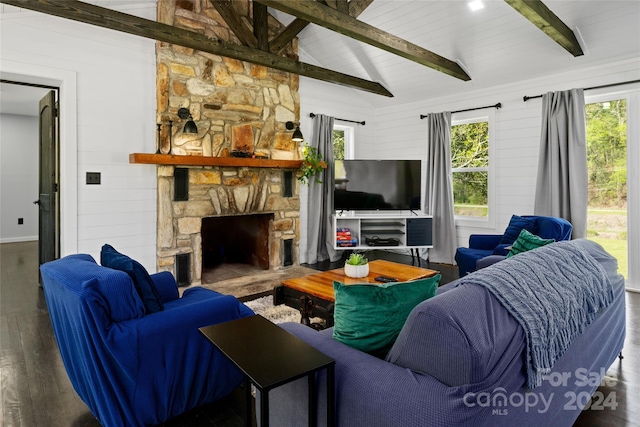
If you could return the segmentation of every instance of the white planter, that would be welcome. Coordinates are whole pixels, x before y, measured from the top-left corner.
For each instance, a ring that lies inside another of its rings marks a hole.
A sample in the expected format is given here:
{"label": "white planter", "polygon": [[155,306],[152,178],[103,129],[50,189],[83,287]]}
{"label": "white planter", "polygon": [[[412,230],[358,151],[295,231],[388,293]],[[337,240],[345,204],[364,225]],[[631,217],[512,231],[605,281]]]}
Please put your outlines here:
{"label": "white planter", "polygon": [[355,265],[345,264],[344,269],[346,276],[353,278],[361,278],[366,277],[369,273],[369,264],[361,265]]}

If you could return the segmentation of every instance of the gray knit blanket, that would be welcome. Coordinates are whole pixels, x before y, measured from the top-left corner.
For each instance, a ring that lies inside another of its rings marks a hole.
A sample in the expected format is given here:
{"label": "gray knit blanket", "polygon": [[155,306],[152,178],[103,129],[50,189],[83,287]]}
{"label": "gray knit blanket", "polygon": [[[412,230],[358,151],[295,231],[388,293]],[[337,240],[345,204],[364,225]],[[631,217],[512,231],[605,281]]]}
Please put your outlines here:
{"label": "gray knit blanket", "polygon": [[531,390],[541,384],[544,376],[550,372],[556,362],[565,352],[575,337],[579,336],[597,315],[600,310],[610,305],[613,300],[613,290],[605,270],[587,251],[569,241],[562,241],[520,254],[473,273],[460,279],[456,286],[463,284],[475,284],[483,286],[489,290],[521,325],[526,335],[526,361],[527,385]]}

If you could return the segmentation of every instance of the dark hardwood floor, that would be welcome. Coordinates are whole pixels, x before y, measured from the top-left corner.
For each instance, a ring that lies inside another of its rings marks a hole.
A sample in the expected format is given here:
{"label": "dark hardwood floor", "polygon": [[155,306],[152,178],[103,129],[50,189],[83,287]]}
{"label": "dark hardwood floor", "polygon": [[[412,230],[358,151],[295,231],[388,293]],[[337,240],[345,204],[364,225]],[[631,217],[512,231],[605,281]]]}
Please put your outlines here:
{"label": "dark hardwood floor", "polygon": [[[42,290],[38,285],[37,254],[37,242],[0,244],[0,413],[0,427],[100,426],[72,388],[61,360],[50,323]],[[606,384],[597,390],[604,396],[613,396],[617,405],[616,409],[592,410],[583,411],[575,426],[640,426],[640,307],[640,294],[627,292],[627,335],[623,360],[616,360],[608,372]],[[242,391],[238,389],[227,398],[177,417],[162,425],[168,427],[228,427],[243,426]],[[423,266],[438,270],[443,274],[442,284],[457,279],[457,269],[446,265],[428,264]],[[370,259],[380,258],[411,264],[410,256],[378,251],[368,253]],[[309,266],[320,270],[338,268],[343,264],[327,262]]]}

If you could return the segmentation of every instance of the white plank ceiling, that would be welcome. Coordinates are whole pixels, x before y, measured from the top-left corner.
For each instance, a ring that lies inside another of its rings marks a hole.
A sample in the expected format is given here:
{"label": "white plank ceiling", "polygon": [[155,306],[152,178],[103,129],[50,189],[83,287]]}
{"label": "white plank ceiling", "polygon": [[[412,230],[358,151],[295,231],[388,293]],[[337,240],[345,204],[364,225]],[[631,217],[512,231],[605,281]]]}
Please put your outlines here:
{"label": "white plank ceiling", "polygon": [[[373,107],[381,107],[406,103],[539,77],[555,72],[568,71],[640,56],[640,1],[594,0],[569,1],[565,0],[544,0],[545,4],[578,35],[585,55],[575,58],[502,0],[485,0],[483,9],[472,12],[467,1],[451,0],[374,0],[358,19],[409,41],[460,64],[473,79],[467,83],[408,60],[346,37],[315,25],[309,25],[299,35],[300,59],[348,74],[380,82],[394,94],[394,98],[359,92]],[[279,20],[288,22],[291,18],[278,12]]]}

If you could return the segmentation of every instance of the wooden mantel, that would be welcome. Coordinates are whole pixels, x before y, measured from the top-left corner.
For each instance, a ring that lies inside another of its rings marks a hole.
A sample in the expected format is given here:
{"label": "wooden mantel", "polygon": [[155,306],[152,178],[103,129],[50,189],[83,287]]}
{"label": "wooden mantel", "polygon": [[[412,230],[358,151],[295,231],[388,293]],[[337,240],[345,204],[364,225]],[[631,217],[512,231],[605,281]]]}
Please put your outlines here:
{"label": "wooden mantel", "polygon": [[294,169],[299,169],[302,164],[302,160],[284,160],[224,157],[192,156],[164,154],[132,153],[129,156],[129,163],[136,164],[176,165],[185,166],[203,166],[236,167],[271,168]]}

